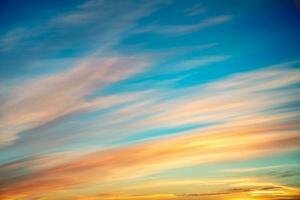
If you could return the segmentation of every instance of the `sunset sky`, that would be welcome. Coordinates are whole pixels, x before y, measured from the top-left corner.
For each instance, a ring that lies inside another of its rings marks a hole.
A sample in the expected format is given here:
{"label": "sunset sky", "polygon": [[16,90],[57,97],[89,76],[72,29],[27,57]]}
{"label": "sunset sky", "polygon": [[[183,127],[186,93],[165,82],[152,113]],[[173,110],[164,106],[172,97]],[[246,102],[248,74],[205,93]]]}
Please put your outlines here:
{"label": "sunset sky", "polygon": [[300,200],[300,1],[284,0],[36,0],[0,0],[0,200]]}

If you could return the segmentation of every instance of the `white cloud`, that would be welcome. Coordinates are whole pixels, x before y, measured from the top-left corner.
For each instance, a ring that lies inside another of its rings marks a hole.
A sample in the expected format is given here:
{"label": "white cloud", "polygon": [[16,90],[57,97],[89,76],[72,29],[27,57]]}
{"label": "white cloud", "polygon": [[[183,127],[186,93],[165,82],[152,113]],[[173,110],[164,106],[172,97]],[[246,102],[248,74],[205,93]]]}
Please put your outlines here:
{"label": "white cloud", "polygon": [[152,25],[144,27],[139,27],[141,28],[136,29],[136,33],[141,33],[150,32],[158,34],[165,34],[176,35],[187,34],[195,32],[206,28],[224,23],[232,19],[232,15],[219,15],[221,16],[210,17],[205,19],[198,23],[193,24],[173,25]]}

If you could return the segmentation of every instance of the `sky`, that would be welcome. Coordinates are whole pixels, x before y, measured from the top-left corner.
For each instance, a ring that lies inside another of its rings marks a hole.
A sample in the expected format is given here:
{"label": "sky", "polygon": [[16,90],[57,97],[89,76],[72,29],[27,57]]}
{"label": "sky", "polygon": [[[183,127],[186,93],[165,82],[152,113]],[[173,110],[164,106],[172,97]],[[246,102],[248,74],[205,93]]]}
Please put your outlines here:
{"label": "sky", "polygon": [[182,0],[62,0],[0,0],[0,199],[7,200],[256,200],[300,200],[300,10],[300,0],[192,0],[188,1]]}

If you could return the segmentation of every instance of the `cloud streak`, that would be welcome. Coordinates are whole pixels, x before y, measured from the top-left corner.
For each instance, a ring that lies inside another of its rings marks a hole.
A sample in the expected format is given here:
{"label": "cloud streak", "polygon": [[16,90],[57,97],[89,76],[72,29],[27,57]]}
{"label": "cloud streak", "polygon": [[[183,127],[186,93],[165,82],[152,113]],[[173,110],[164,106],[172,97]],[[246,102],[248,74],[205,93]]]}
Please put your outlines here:
{"label": "cloud streak", "polygon": [[185,25],[187,24],[181,25],[154,25],[140,28],[135,32],[138,33],[146,33],[148,32],[157,34],[161,34],[176,35],[189,34],[206,28],[224,23],[232,19],[232,15],[219,15],[221,16],[210,17],[201,21],[201,22],[193,24]]}
{"label": "cloud streak", "polygon": [[[103,87],[126,78],[142,70],[146,64],[143,60],[136,58],[113,57],[106,59],[89,59],[85,60],[70,70],[47,77],[36,80],[31,80],[21,87],[17,86],[11,90],[10,99],[1,106],[1,121],[0,128],[2,133],[1,144],[4,145],[15,140],[19,132],[39,126],[54,120],[62,116],[75,112],[96,107],[107,106],[105,99],[85,100],[85,97],[97,88],[98,90]],[[108,97],[107,99],[111,104],[120,102],[125,100],[112,97]]]}
{"label": "cloud streak", "polygon": [[[165,110],[165,112],[150,118],[136,122],[133,126],[137,128],[158,126],[156,124],[171,126],[176,124],[200,122],[204,120],[220,122],[211,126],[190,131],[183,135],[176,135],[158,140],[151,140],[128,146],[104,150],[87,155],[77,160],[53,167],[49,169],[32,174],[29,179],[25,179],[14,185],[3,188],[1,193],[5,195],[18,194],[30,195],[64,189],[73,186],[98,182],[104,182],[141,177],[171,169],[189,166],[249,159],[298,149],[300,143],[299,128],[298,122],[294,120],[297,114],[292,112],[283,113],[279,111],[280,115],[264,113],[264,109],[281,106],[298,99],[292,88],[280,90],[276,87],[283,87],[283,82],[287,85],[299,82],[299,71],[290,70],[293,76],[279,69],[273,68],[239,75],[206,85],[207,88],[216,88],[218,92],[208,94],[207,99],[188,95],[189,102],[184,98],[177,101],[173,104],[166,103],[159,106],[159,110]],[[69,73],[71,84],[64,84],[64,91],[75,92],[77,97],[83,96],[82,91],[87,91],[98,77],[94,70],[82,71],[81,67]],[[241,77],[246,77],[252,84],[245,85],[241,82],[245,88],[241,91],[233,90]],[[79,79],[76,75],[79,70],[86,82],[74,86],[74,81]],[[116,81],[124,77],[124,70],[123,73],[115,77],[105,76],[105,80]],[[211,99],[218,99],[218,95],[231,97],[223,100],[221,105]],[[261,79],[268,79],[270,84],[263,84]],[[221,85],[225,94],[220,93],[219,89]],[[131,112],[138,108],[130,109],[124,112]],[[115,62],[108,60],[109,66]],[[228,85],[224,89],[224,81]],[[102,176],[96,176],[99,172]],[[276,93],[271,91],[277,89]],[[127,118],[131,115],[125,114]],[[248,101],[252,97],[253,101]],[[167,105],[171,106],[166,109]]]}
{"label": "cloud streak", "polygon": [[17,7],[9,2],[4,3],[3,16],[8,18],[0,29],[0,118],[0,199],[9,200],[72,200],[152,199],[165,200],[284,200],[297,200],[300,195],[297,167],[300,147],[300,96],[299,92],[300,78],[299,59],[297,60],[296,26],[293,7],[290,2],[256,2],[240,3],[165,1],[140,2],[131,0],[118,2],[102,0],[88,0],[79,2],[39,3],[23,2]]}

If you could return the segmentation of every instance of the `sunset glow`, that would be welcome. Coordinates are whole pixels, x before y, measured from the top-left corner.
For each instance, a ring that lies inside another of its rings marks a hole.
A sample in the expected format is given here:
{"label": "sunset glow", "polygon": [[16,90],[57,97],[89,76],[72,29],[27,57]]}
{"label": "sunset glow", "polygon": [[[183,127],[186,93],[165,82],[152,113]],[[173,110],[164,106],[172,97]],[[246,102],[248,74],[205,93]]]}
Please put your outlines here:
{"label": "sunset glow", "polygon": [[300,0],[255,0],[247,1],[225,0],[150,0],[44,0],[40,1],[0,0],[0,200],[300,200]]}

